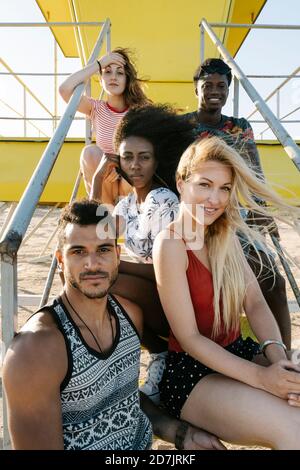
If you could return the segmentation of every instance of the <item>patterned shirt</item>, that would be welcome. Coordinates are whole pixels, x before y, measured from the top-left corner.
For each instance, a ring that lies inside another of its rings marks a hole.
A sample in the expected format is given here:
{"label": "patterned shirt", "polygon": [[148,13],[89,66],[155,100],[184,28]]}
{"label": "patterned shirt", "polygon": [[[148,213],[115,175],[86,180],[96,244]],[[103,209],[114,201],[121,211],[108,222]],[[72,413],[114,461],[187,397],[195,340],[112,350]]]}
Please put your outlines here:
{"label": "patterned shirt", "polygon": [[68,369],[67,374],[61,386],[61,399],[64,446],[65,450],[144,450],[150,448],[152,440],[152,430],[151,425],[147,417],[140,408],[138,384],[140,361],[140,341],[135,327],[127,314],[114,297],[108,296],[108,303],[109,313],[115,317],[117,328],[116,336],[111,350],[103,353],[97,352],[88,345],[83,338],[78,327],[74,322],[65,308],[60,298],[55,299],[53,305],[46,307],[53,315],[59,328],[65,339],[68,355]]}
{"label": "patterned shirt", "polygon": [[104,153],[114,153],[113,142],[113,138],[114,132],[118,124],[128,111],[128,108],[121,112],[119,112],[110,107],[107,102],[101,100],[97,100],[90,98],[88,99],[91,103],[91,112],[89,116],[92,122],[93,129],[95,133],[96,139],[96,143]]}
{"label": "patterned shirt", "polygon": [[198,112],[197,111],[183,115],[185,118],[190,120],[194,123],[195,129],[195,138],[204,138],[213,135],[222,139],[229,145],[235,148],[246,161],[248,165],[262,177],[263,177],[263,172],[259,156],[255,142],[252,128],[249,122],[244,118],[229,117],[224,115],[221,116],[221,120],[217,125],[212,125],[200,122],[198,118]]}
{"label": "patterned shirt", "polygon": [[125,246],[130,256],[140,263],[152,263],[152,250],[154,241],[158,233],[164,229],[169,223],[173,222],[176,217],[179,210],[179,202],[177,196],[167,188],[162,187],[149,192],[143,204],[139,207],[135,194],[131,193],[119,202],[115,208],[114,214],[123,217],[125,224]]}

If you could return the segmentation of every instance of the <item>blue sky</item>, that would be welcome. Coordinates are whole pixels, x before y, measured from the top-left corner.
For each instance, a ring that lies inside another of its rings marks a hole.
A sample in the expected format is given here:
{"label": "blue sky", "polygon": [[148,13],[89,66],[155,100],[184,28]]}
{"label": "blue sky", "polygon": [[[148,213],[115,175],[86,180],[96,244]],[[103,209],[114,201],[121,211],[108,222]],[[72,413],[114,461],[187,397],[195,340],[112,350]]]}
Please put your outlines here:
{"label": "blue sky", "polygon": [[[252,30],[248,36],[236,58],[243,71],[248,74],[290,74],[300,63],[298,50],[300,31],[290,31]],[[53,39],[47,28],[41,28],[33,33],[26,28],[16,30],[0,28],[0,56],[17,72],[23,71],[42,72],[53,72]],[[300,0],[268,0],[258,19],[257,23],[278,24],[300,24]],[[1,0],[1,22],[11,21],[16,22],[39,22],[44,20],[34,0]],[[0,100],[4,100],[21,113],[23,105],[23,91],[20,85],[15,86],[15,81],[11,78],[0,76]],[[53,78],[22,77],[25,82],[30,84],[31,88],[51,110],[53,110],[54,96]],[[285,114],[300,104],[300,79],[295,79],[281,92],[281,115]],[[257,87],[260,94],[264,97],[280,83],[282,79],[253,79],[252,83]],[[0,119],[0,134],[5,135],[13,134],[17,135],[23,132],[23,122],[5,122]],[[70,72],[80,67],[79,59],[64,59],[59,51],[58,67],[60,72]],[[246,117],[254,107],[251,102],[242,90],[240,101],[241,115]],[[39,106],[35,105],[32,99],[27,98],[28,115],[43,117],[47,116]],[[294,137],[300,138],[300,124],[291,124],[286,127]],[[0,116],[16,116],[13,112],[8,110],[0,101]],[[74,135],[78,132],[83,133],[81,125],[75,122],[69,135]],[[50,124],[43,122],[35,123],[47,132],[51,131]],[[257,135],[266,125],[252,124]],[[225,110],[227,114],[232,114],[231,98]],[[59,98],[59,113],[63,111],[64,105]],[[277,108],[274,98],[270,103],[273,111]],[[290,119],[300,119],[299,111]],[[270,138],[273,133],[267,132],[264,137]],[[259,112],[253,118],[260,119]],[[0,64],[0,72],[5,70]]]}

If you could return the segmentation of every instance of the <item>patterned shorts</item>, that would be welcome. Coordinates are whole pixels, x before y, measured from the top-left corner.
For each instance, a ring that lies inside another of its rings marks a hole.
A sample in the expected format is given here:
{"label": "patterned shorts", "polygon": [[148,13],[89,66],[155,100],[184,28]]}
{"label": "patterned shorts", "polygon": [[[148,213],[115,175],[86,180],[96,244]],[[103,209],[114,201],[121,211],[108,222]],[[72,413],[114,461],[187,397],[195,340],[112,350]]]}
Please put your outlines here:
{"label": "patterned shorts", "polygon": [[[182,408],[194,387],[201,379],[210,374],[215,373],[215,371],[207,367],[190,356],[186,353],[182,352],[175,352],[171,351],[168,355],[166,367],[160,387],[161,393],[161,401],[169,413],[179,419]],[[237,356],[247,360],[252,361],[254,356],[259,354],[259,344],[250,338],[244,339],[240,336],[237,340],[224,348]]]}

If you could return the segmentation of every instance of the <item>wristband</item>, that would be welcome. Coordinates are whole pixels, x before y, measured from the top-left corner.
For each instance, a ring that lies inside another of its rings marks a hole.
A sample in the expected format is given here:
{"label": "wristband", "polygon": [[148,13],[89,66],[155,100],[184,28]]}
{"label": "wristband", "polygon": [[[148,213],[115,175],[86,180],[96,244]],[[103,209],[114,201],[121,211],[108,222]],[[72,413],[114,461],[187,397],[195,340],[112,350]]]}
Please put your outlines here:
{"label": "wristband", "polygon": [[97,61],[99,68],[99,72],[101,76],[102,74],[102,68],[101,63],[98,59]]}
{"label": "wristband", "polygon": [[273,340],[269,339],[271,340],[266,340],[262,343],[260,345],[260,351],[266,358],[265,350],[267,347],[268,346],[272,344],[276,344],[280,346],[284,349],[285,352],[287,352],[287,348],[283,342],[279,340]]}
{"label": "wristband", "polygon": [[178,450],[184,450],[184,441],[189,425],[186,421],[181,421],[178,426],[176,431],[175,442],[175,448]]}

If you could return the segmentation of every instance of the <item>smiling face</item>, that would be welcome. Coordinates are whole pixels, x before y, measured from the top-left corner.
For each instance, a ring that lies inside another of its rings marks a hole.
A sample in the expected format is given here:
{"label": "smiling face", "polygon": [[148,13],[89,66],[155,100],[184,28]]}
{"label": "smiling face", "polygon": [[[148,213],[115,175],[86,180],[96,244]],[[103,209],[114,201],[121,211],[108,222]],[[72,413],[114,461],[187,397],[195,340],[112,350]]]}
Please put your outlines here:
{"label": "smiling face", "polygon": [[199,213],[199,208],[201,208],[200,212],[203,217],[203,223],[205,227],[215,222],[224,212],[229,202],[230,194],[232,186],[232,171],[228,166],[216,161],[208,161],[200,163],[196,171],[185,181],[179,178],[177,185],[181,195],[181,199],[186,205],[190,205],[193,214]]}
{"label": "smiling face", "polygon": [[104,90],[108,95],[118,96],[123,94],[125,90],[126,86],[126,81],[127,81],[124,67],[113,63],[111,63],[103,69],[101,77],[101,83]]}
{"label": "smiling face", "polygon": [[157,167],[157,162],[154,156],[154,149],[152,143],[141,137],[130,136],[123,140],[119,146],[120,162],[121,169],[125,172],[134,187],[137,189],[151,188],[153,177]]}
{"label": "smiling face", "polygon": [[107,295],[109,289],[115,281],[118,275],[119,255],[119,249],[116,245],[115,239],[108,238],[100,239],[97,234],[97,225],[92,225],[82,226],[70,223],[65,227],[63,248],[56,253],[58,261],[64,274],[66,284],[71,286],[79,291],[88,298],[101,298]]}
{"label": "smiling face", "polygon": [[226,75],[222,75],[215,73],[200,78],[197,83],[198,108],[203,110],[213,112],[222,110],[222,108],[226,103],[229,91],[228,82]]}

